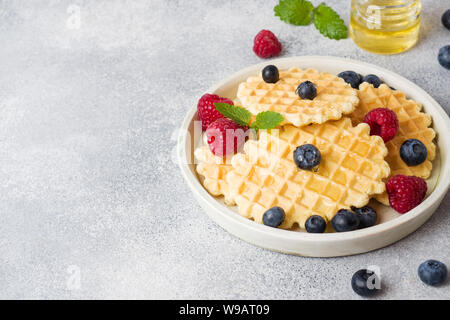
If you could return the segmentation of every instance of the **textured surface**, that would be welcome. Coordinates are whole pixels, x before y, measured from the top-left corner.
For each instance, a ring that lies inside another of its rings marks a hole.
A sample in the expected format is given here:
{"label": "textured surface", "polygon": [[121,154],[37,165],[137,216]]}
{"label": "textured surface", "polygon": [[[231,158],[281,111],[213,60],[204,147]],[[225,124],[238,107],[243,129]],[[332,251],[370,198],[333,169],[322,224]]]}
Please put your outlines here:
{"label": "textured surface", "polygon": [[[343,114],[348,114],[354,111],[355,107],[358,103],[357,92],[352,88],[342,79],[326,72],[319,72],[312,68],[304,70],[294,67],[287,70],[280,70],[280,79],[275,83],[266,83],[261,76],[252,76],[240,84],[237,91],[237,97],[241,102],[243,107],[247,109],[254,115],[268,110],[278,112],[283,115],[285,119],[284,123],[290,123],[296,126],[302,126],[314,123],[322,123],[328,120],[337,120],[341,118]],[[310,81],[317,87],[317,96],[312,100],[299,98],[297,91],[299,84],[305,81]]]}
{"label": "textured surface", "polygon": [[[290,125],[286,125],[278,131],[260,132],[258,140],[248,140],[244,147],[244,153],[235,155],[231,161],[234,170],[225,177],[229,185],[230,197],[238,204],[240,214],[259,223],[263,223],[263,213],[274,206],[282,207],[286,213],[286,218],[279,228],[290,229],[296,222],[301,228],[305,228],[305,221],[312,215],[320,215],[329,222],[339,209],[349,209],[353,206],[362,207],[368,203],[371,195],[385,191],[384,179],[390,174],[389,166],[384,160],[387,150],[382,139],[377,136],[369,136],[370,128],[365,122],[353,128],[350,118],[345,117],[339,120],[305,126],[300,128]],[[322,159],[316,170],[299,170],[293,160],[294,149],[305,144],[312,144],[319,149]]]}
{"label": "textured surface", "polygon": [[[173,160],[176,132],[186,112],[211,85],[235,71],[261,61],[251,50],[253,37],[262,28],[272,29],[284,45],[283,57],[312,54],[348,57],[381,65],[408,78],[429,92],[446,110],[450,112],[450,72],[439,65],[436,58],[439,48],[449,43],[449,32],[439,23],[447,1],[423,0],[424,9],[421,41],[411,51],[395,56],[378,56],[359,50],[349,38],[338,42],[322,37],[312,26],[303,28],[287,25],[273,15],[274,1],[209,1],[119,0],[97,1],[48,1],[2,0],[0,4],[0,182],[0,298],[256,298],[359,299],[350,288],[351,275],[363,266],[374,265],[380,267],[384,290],[379,298],[449,298],[450,284],[437,288],[427,287],[419,281],[416,272],[420,263],[429,258],[440,260],[450,266],[450,233],[449,196],[426,224],[407,238],[386,248],[362,255],[332,259],[303,258],[276,253],[250,245],[230,235],[211,221],[197,204]],[[348,23],[350,1],[328,1]],[[73,16],[80,9],[80,20]]]}
{"label": "textured surface", "polygon": [[196,166],[196,170],[202,180],[203,185],[208,192],[214,196],[224,196],[225,203],[229,205],[234,205],[235,203],[229,196],[229,186],[226,180],[226,177],[229,172],[233,170],[231,163],[232,153],[225,158],[213,155],[208,145],[204,145],[197,148],[194,153],[197,165]]}
{"label": "textured surface", "polygon": [[[376,108],[388,108],[394,111],[398,118],[399,126],[398,131],[393,139],[387,142],[388,154],[386,158],[391,170],[389,177],[399,174],[416,176],[425,179],[429,178],[432,168],[432,160],[434,160],[436,152],[436,147],[433,141],[436,135],[434,130],[429,127],[432,122],[431,116],[421,111],[423,106],[412,100],[408,100],[403,92],[390,89],[386,84],[382,84],[379,88],[374,88],[371,84],[362,83],[358,95],[360,102],[358,107],[350,116],[354,125],[363,121],[365,114]],[[428,152],[426,161],[419,165],[413,166],[409,166],[404,162],[400,156],[400,150],[403,143],[407,140],[413,138],[422,141],[427,148]],[[389,200],[386,191],[382,194],[374,197],[384,205],[389,205]]]}

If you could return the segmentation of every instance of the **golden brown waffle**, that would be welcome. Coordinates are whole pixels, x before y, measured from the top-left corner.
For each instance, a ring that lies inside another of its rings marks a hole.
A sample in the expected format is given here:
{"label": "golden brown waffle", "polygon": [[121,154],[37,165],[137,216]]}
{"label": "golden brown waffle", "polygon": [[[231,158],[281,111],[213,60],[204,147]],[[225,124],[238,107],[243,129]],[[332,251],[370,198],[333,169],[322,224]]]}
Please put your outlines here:
{"label": "golden brown waffle", "polygon": [[195,150],[194,154],[198,163],[196,168],[197,172],[204,178],[202,182],[204,186],[212,195],[217,196],[223,195],[225,203],[232,206],[235,202],[228,198],[228,184],[225,179],[226,175],[233,169],[230,163],[230,158],[228,157],[224,158],[215,156],[211,151],[208,146],[201,146]]}
{"label": "golden brown waffle", "polygon": [[[237,154],[230,160],[234,169],[227,174],[230,196],[237,204],[241,215],[261,223],[264,212],[274,206],[282,207],[286,213],[286,219],[280,227],[289,229],[297,222],[302,229],[310,215],[319,215],[330,221],[339,209],[364,206],[369,200],[371,195],[384,192],[385,186],[382,180],[389,175],[389,166],[384,160],[387,150],[381,137],[369,135],[370,127],[365,123],[352,127],[350,119],[346,117],[339,120],[297,128],[291,125],[286,125],[279,130],[261,131],[259,139],[247,141],[244,147],[244,154]],[[317,172],[298,169],[293,160],[293,153],[296,147],[308,143],[315,145],[321,151],[322,159]]]}
{"label": "golden brown waffle", "polygon": [[[280,78],[278,82],[274,84],[264,82],[261,76],[257,76],[249,77],[246,82],[241,83],[238,88],[237,96],[243,107],[247,109],[254,115],[260,112],[269,110],[281,113],[285,119],[285,123],[290,123],[296,126],[301,126],[313,123],[321,123],[331,120],[336,120],[341,118],[343,114],[347,114],[352,112],[358,103],[357,92],[348,84],[343,79],[325,72],[320,73],[314,69],[306,69],[292,68],[288,70],[280,70]],[[313,100],[301,99],[296,92],[298,85],[307,80],[313,82],[317,87],[317,95]]]}
{"label": "golden brown waffle", "polygon": [[[431,116],[425,113],[421,112],[422,106],[418,103],[412,100],[406,99],[405,94],[400,91],[390,89],[387,85],[383,84],[378,88],[374,88],[371,84],[363,83],[360,87],[358,94],[360,101],[359,105],[350,116],[354,125],[361,123],[368,112],[376,108],[388,108],[394,111],[398,117],[399,125],[399,129],[395,137],[386,143],[388,154],[386,159],[391,169],[390,177],[398,174],[418,176],[425,179],[429,177],[432,169],[432,161],[435,157],[436,151],[436,147],[433,141],[435,134],[434,130],[429,127],[432,121]],[[414,166],[409,166],[400,158],[400,148],[404,141],[412,138],[420,140],[426,146],[428,153],[426,161],[420,165]],[[390,204],[386,193],[384,193],[375,197],[378,201],[386,205]]]}

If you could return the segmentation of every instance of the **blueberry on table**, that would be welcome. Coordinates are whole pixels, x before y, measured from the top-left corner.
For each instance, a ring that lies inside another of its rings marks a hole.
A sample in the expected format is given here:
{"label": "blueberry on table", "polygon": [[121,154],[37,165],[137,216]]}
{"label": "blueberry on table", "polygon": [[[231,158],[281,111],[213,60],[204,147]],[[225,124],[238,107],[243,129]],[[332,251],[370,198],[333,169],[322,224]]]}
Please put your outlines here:
{"label": "blueberry on table", "polygon": [[448,29],[450,30],[450,9],[448,9],[442,16],[441,20],[443,25]]}
{"label": "blueberry on table", "polygon": [[352,88],[357,89],[362,81],[362,75],[357,73],[353,71],[345,71],[338,74],[338,77],[342,78],[346,82],[351,85]]}
{"label": "blueberry on table", "polygon": [[383,83],[378,76],[371,74],[367,75],[362,79],[362,82],[366,82],[372,84],[374,88],[377,88]]}
{"label": "blueberry on table", "polygon": [[446,265],[441,262],[431,259],[424,262],[419,266],[418,271],[419,278],[427,285],[436,286],[445,282],[448,273]]}
{"label": "blueberry on table", "polygon": [[310,81],[307,81],[300,83],[296,90],[297,94],[301,97],[299,98],[313,100],[317,95],[317,89],[315,84]]}
{"label": "blueberry on table", "polygon": [[348,210],[342,209],[340,209],[332,219],[331,224],[335,231],[340,232],[344,232],[356,230],[358,227],[360,222],[357,215],[352,212]]}
{"label": "blueberry on table", "polygon": [[419,140],[415,139],[407,139],[401,146],[400,151],[400,155],[403,161],[409,166],[414,166],[418,165],[422,163],[426,160],[427,156],[427,149],[425,145]]}
{"label": "blueberry on table", "polygon": [[279,79],[279,72],[277,67],[273,65],[267,65],[262,71],[262,76],[263,80],[267,83],[276,83]]}
{"label": "blueberry on table", "polygon": [[366,297],[371,297],[381,290],[380,289],[379,282],[380,280],[377,274],[373,272],[366,269],[361,269],[356,272],[352,277],[351,281],[351,285],[354,292],[361,296]]}
{"label": "blueberry on table", "polygon": [[313,169],[319,165],[321,161],[321,154],[317,147],[311,144],[306,144],[299,146],[295,149],[294,154],[294,161],[298,168],[306,170],[310,170]]}
{"label": "blueberry on table", "polygon": [[263,224],[267,226],[274,227],[276,228],[282,224],[285,218],[285,212],[282,208],[275,206],[266,211],[263,215]]}
{"label": "blueberry on table", "polygon": [[370,227],[376,224],[377,218],[377,214],[375,210],[371,207],[369,206],[365,206],[360,208],[352,207],[353,213],[354,211],[359,220],[359,229]]}
{"label": "blueberry on table", "polygon": [[439,62],[444,68],[449,69],[450,69],[450,45],[446,45],[439,50],[438,56],[438,60]]}
{"label": "blueberry on table", "polygon": [[326,222],[324,218],[318,215],[311,215],[307,220],[305,224],[306,231],[309,233],[322,233],[325,231],[326,227]]}

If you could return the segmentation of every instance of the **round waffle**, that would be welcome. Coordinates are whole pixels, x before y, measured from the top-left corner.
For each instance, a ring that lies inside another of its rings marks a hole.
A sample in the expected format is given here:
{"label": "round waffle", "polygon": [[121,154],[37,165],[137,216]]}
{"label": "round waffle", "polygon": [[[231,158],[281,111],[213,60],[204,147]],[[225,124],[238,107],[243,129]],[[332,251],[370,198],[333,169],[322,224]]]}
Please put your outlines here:
{"label": "round waffle", "polygon": [[[286,213],[286,219],[280,227],[286,229],[291,228],[295,222],[302,228],[310,215],[319,215],[330,221],[339,209],[364,206],[369,200],[371,195],[385,191],[383,180],[390,174],[389,166],[384,160],[387,150],[381,137],[369,135],[370,127],[365,123],[352,128],[350,118],[343,118],[336,121],[329,121],[323,124],[316,124],[299,128],[291,125],[287,125],[278,130],[260,131],[259,140],[250,140],[246,142],[243,154],[236,154],[231,161],[233,168],[226,177],[229,187],[229,197],[238,204],[240,214],[262,224],[262,217],[265,211],[274,206],[282,207]],[[315,145],[321,152],[322,160],[316,172],[298,169],[293,160],[293,153],[296,147],[308,143]]]}
{"label": "round waffle", "polygon": [[[343,114],[351,113],[355,108],[358,103],[357,91],[354,89],[342,79],[334,75],[324,72],[319,73],[316,69],[307,69],[291,68],[287,70],[279,70],[280,75],[279,80],[275,83],[265,83],[261,76],[257,76],[249,77],[246,82],[241,83],[238,88],[237,97],[241,102],[243,107],[247,109],[254,115],[267,110],[275,111],[283,115],[285,119],[284,123],[288,123],[298,126],[302,126],[313,123],[321,123],[331,120],[336,120],[341,118]],[[317,86],[317,96],[312,100],[302,99],[297,95],[296,90],[299,84],[308,80],[312,82]]]}
{"label": "round waffle", "polygon": [[235,202],[229,198],[228,185],[225,179],[226,175],[233,169],[230,163],[230,157],[226,157],[224,158],[215,156],[211,151],[208,146],[201,146],[194,151],[195,158],[198,162],[196,170],[203,178],[202,184],[208,192],[215,196],[219,196],[223,195],[225,203],[232,206]]}
{"label": "round waffle", "polygon": [[[435,131],[429,127],[432,121],[431,116],[425,113],[421,112],[422,106],[418,103],[412,100],[406,99],[405,94],[400,91],[391,89],[385,84],[380,85],[379,88],[374,88],[371,84],[365,83],[361,83],[358,93],[360,102],[358,106],[350,116],[354,125],[361,123],[368,112],[376,108],[388,108],[394,111],[398,117],[399,125],[399,129],[395,137],[386,143],[388,153],[386,160],[390,167],[391,171],[390,177],[399,174],[410,176],[415,176],[427,179],[430,175],[432,168],[432,161],[435,157],[436,151],[436,147],[432,140],[435,138]],[[410,139],[419,139],[426,147],[428,152],[426,161],[419,165],[415,166],[409,166],[400,158],[400,148],[404,141]],[[386,193],[374,196],[378,201],[386,205],[390,204]]]}

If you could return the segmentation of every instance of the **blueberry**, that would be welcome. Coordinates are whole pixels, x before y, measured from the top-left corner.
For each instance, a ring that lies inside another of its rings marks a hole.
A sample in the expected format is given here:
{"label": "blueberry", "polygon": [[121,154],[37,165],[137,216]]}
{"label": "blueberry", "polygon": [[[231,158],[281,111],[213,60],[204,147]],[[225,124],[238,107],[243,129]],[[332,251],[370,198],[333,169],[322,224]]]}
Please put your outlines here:
{"label": "blueberry", "polygon": [[357,229],[360,223],[357,215],[352,212],[348,210],[342,209],[340,209],[331,221],[331,224],[335,231],[340,232],[352,231]]}
{"label": "blueberry", "polygon": [[263,80],[267,83],[276,83],[279,79],[279,72],[277,67],[273,65],[267,65],[262,71],[262,76]]}
{"label": "blueberry", "polygon": [[427,149],[424,144],[420,141],[416,139],[407,139],[401,146],[400,151],[400,155],[403,161],[409,166],[414,166],[418,165],[422,163],[426,160],[427,156]]}
{"label": "blueberry", "polygon": [[366,269],[361,269],[356,272],[352,277],[351,281],[351,285],[354,292],[361,296],[365,297],[369,297],[373,296],[380,291],[379,281],[380,280],[377,274],[373,272]]}
{"label": "blueberry", "polygon": [[352,86],[350,87],[357,89],[362,81],[362,75],[357,73],[353,71],[345,71],[338,74],[338,77],[342,78],[346,82]]}
{"label": "blueberry", "polygon": [[450,45],[448,45],[443,47],[439,50],[438,59],[439,63],[444,67],[447,69],[450,69]]}
{"label": "blueberry", "polygon": [[326,227],[326,221],[321,216],[317,215],[311,215],[307,220],[305,224],[306,231],[309,233],[322,233],[325,231]]}
{"label": "blueberry", "polygon": [[300,97],[300,98],[305,99],[313,100],[317,95],[317,89],[315,84],[309,81],[304,81],[306,82],[303,82],[297,87],[296,92]]}
{"label": "blueberry", "polygon": [[442,16],[441,20],[443,25],[448,29],[450,30],[450,9],[448,9]]}
{"label": "blueberry", "polygon": [[263,215],[263,221],[264,225],[272,227],[277,227],[282,224],[285,218],[285,212],[282,208],[275,206],[266,211]]}
{"label": "blueberry", "polygon": [[298,168],[306,170],[310,170],[313,169],[320,164],[321,160],[321,154],[317,147],[311,144],[306,144],[299,146],[295,149],[294,154],[294,161]]}
{"label": "blueberry", "polygon": [[374,226],[377,220],[377,214],[375,210],[369,206],[365,206],[361,208],[352,207],[352,209],[355,213],[360,221],[359,225],[359,229]]}
{"label": "blueberry", "polygon": [[371,74],[367,75],[362,79],[362,82],[366,82],[372,84],[374,88],[377,88],[383,83],[378,76]]}
{"label": "blueberry", "polygon": [[427,260],[420,265],[418,269],[418,274],[420,279],[425,283],[429,285],[434,286],[441,284],[446,280],[447,276],[447,269],[446,265],[441,262],[434,260]]}

